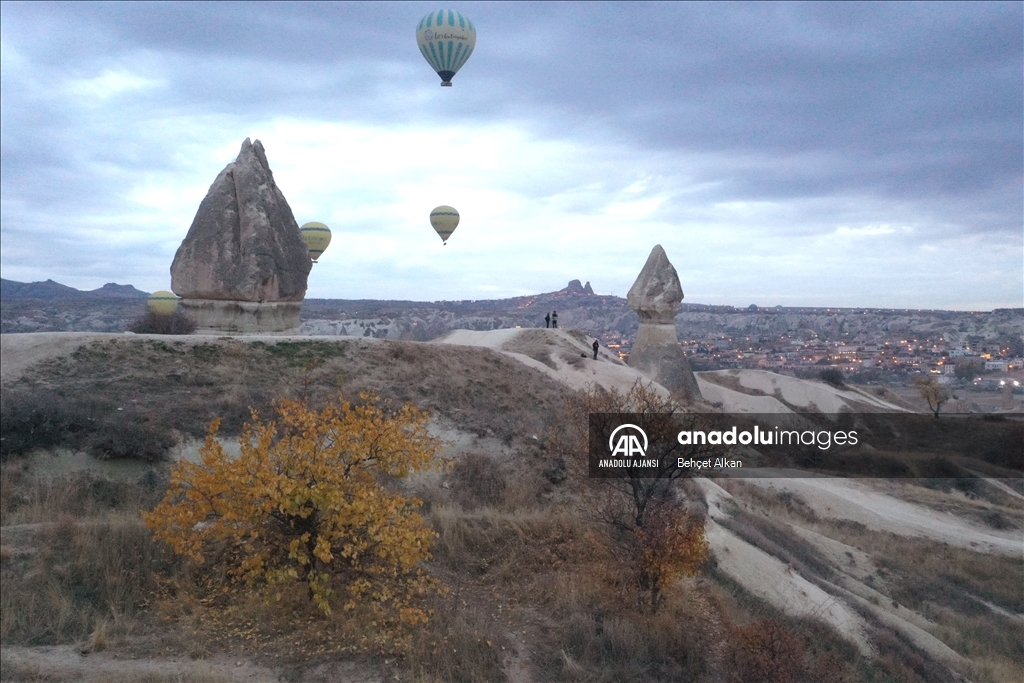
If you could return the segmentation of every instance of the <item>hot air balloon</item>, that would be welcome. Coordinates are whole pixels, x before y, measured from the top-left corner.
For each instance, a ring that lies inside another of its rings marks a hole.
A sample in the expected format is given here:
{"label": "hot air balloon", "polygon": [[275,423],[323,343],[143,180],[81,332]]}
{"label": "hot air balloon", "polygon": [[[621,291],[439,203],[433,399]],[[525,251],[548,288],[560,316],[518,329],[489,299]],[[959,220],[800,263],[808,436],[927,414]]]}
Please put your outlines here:
{"label": "hot air balloon", "polygon": [[304,241],[308,249],[313,263],[316,263],[318,259],[327,248],[331,240],[331,231],[325,224],[318,222],[307,222],[301,226],[300,230]]}
{"label": "hot air balloon", "polygon": [[446,245],[446,242],[454,231],[459,223],[460,217],[456,209],[450,206],[444,205],[437,207],[430,212],[430,223]]}
{"label": "hot air balloon", "polygon": [[423,56],[442,79],[441,86],[452,87],[451,79],[472,54],[476,40],[476,31],[472,22],[460,12],[448,9],[442,9],[426,15],[419,23],[417,30],[417,43]]}
{"label": "hot air balloon", "polygon": [[173,315],[177,309],[179,299],[173,292],[162,290],[153,293],[148,300],[148,307],[154,313],[160,315]]}

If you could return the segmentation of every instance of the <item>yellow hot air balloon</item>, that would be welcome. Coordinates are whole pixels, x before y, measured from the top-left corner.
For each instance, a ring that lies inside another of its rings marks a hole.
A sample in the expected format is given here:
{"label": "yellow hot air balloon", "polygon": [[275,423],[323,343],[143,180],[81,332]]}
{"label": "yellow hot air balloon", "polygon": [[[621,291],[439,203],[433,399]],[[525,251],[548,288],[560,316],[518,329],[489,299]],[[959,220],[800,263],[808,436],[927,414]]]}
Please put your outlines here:
{"label": "yellow hot air balloon", "polygon": [[325,224],[318,222],[307,222],[301,226],[300,231],[309,251],[312,261],[316,263],[318,259],[327,248],[331,240],[331,231]]}
{"label": "yellow hot air balloon", "polygon": [[455,74],[466,62],[474,50],[476,39],[476,29],[472,22],[464,15],[457,11],[446,9],[442,9],[426,15],[419,23],[417,30],[417,44],[423,56],[442,79],[442,86],[452,87],[451,80]]}
{"label": "yellow hot air balloon", "polygon": [[148,307],[154,313],[160,315],[171,315],[175,313],[177,309],[179,299],[174,293],[164,290],[152,293],[148,301]]}
{"label": "yellow hot air balloon", "polygon": [[459,224],[460,216],[456,209],[450,206],[444,205],[437,207],[430,212],[430,223],[446,245],[446,242]]}

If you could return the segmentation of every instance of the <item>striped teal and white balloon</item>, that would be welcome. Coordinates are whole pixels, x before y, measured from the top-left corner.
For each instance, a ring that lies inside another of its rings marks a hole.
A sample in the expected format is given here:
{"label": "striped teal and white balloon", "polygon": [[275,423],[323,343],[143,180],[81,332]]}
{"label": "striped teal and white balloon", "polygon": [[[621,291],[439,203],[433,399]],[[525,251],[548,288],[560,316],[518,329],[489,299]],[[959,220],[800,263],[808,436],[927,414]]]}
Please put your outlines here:
{"label": "striped teal and white balloon", "polygon": [[460,12],[448,9],[442,9],[427,14],[419,23],[417,30],[417,43],[423,56],[442,79],[442,86],[452,86],[451,80],[459,69],[463,66],[473,52],[476,41],[476,31],[472,22]]}

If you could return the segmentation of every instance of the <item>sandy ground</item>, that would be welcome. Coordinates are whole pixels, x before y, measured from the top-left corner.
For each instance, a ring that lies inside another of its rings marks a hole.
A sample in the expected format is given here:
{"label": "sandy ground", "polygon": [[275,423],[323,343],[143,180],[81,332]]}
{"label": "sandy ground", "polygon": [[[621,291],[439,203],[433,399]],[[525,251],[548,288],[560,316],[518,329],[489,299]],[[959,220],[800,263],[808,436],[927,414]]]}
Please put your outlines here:
{"label": "sandy ground", "polygon": [[859,522],[872,530],[888,531],[898,535],[929,538],[975,551],[1021,556],[1024,552],[1024,535],[1018,530],[1001,531],[975,525],[959,517],[910,503],[873,489],[866,481],[839,478],[807,477],[805,472],[800,477],[786,478],[786,471],[780,469],[778,478],[752,478],[745,480],[750,484],[796,494],[821,517]]}
{"label": "sandy ground", "polygon": [[856,644],[863,654],[869,655],[871,651],[863,619],[846,604],[805,579],[779,560],[744,541],[710,519],[707,523],[707,539],[721,570],[731,576],[752,593],[793,616],[813,618],[829,624],[847,639]]}
{"label": "sandy ground", "polygon": [[[767,413],[792,412],[783,402],[805,409],[815,408],[822,413],[837,413],[844,409],[859,411],[890,411],[905,412],[904,408],[871,395],[857,388],[838,389],[822,382],[804,380],[767,371],[752,370],[727,370],[703,372],[698,376],[702,392],[710,401],[722,401],[727,412],[762,412]],[[752,396],[720,385],[735,381],[745,388],[762,392],[766,396]],[[715,394],[718,398],[709,398],[710,394]],[[776,400],[776,396],[782,397],[782,401]]]}
{"label": "sandy ground", "polygon": [[772,396],[756,396],[740,392],[717,384],[703,377],[707,373],[698,373],[697,377],[698,385],[704,398],[714,404],[721,404],[721,410],[728,413],[745,413],[764,414],[793,413],[791,409]]}
{"label": "sandy ground", "polygon": [[[645,376],[622,363],[618,357],[602,347],[598,359],[594,362],[592,348],[563,329],[517,329],[486,331],[455,330],[438,339],[435,343],[486,347],[509,356],[562,382],[574,389],[582,390],[593,384],[625,393],[639,380],[650,382]],[[536,358],[546,356],[554,367]],[[655,383],[656,388],[667,395],[667,391]]]}
{"label": "sandy ground", "polygon": [[934,625],[919,614],[903,606],[899,606],[862,582],[874,569],[867,555],[856,549],[806,529],[792,527],[797,533],[813,543],[840,571],[838,580],[833,583],[821,580],[817,586],[798,574],[789,566],[745,541],[721,526],[718,522],[729,518],[736,504],[731,495],[711,480],[697,479],[708,503],[707,539],[720,569],[749,591],[790,615],[811,618],[826,623],[854,644],[866,655],[871,655],[871,647],[866,634],[869,628],[863,617],[852,608],[854,604],[870,612],[882,622],[900,632],[914,644],[935,658],[949,662],[963,662],[962,657],[926,629]]}

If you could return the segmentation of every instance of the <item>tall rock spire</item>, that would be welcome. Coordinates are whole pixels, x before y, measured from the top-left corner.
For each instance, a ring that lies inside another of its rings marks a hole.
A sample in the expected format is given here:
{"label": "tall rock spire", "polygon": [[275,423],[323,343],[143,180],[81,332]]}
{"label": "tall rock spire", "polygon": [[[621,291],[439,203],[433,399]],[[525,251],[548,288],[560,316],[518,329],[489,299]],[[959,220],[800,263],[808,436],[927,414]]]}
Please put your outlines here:
{"label": "tall rock spire", "polygon": [[660,244],[652,249],[645,265],[627,295],[627,302],[640,318],[640,326],[628,359],[628,365],[643,373],[669,390],[691,401],[702,397],[695,377],[679,344],[674,320],[683,298],[683,293],[678,275]]}

